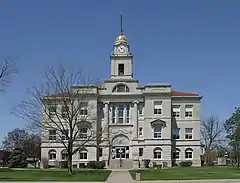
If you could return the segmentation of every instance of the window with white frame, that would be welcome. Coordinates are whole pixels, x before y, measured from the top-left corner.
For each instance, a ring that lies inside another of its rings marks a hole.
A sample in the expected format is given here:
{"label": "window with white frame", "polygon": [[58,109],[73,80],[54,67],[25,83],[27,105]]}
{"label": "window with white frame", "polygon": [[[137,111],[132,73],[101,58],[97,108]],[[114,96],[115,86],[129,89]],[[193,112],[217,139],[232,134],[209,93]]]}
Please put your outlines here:
{"label": "window with white frame", "polygon": [[51,117],[55,116],[57,111],[57,107],[55,106],[49,106],[48,108],[50,118]]}
{"label": "window with white frame", "polygon": [[192,159],[193,157],[193,150],[190,148],[189,148],[185,150],[185,159]]}
{"label": "window with white frame", "polygon": [[69,107],[67,106],[62,106],[61,110],[62,114],[62,118],[67,118],[68,116]]}
{"label": "window with white frame", "polygon": [[63,160],[67,160],[68,158],[68,153],[66,149],[64,149],[63,151],[62,149],[61,156],[62,161]]}
{"label": "window with white frame", "polygon": [[88,137],[88,128],[85,127],[81,127],[79,130],[79,138],[82,139],[87,139]]}
{"label": "window with white frame", "polygon": [[129,92],[129,87],[127,85],[123,84],[118,84],[114,87],[113,92]]}
{"label": "window with white frame", "polygon": [[162,156],[162,149],[160,148],[155,148],[153,153],[154,155],[154,159],[161,159],[162,158],[161,154]]}
{"label": "window with white frame", "polygon": [[57,130],[52,129],[50,130],[49,131],[49,140],[56,140],[56,134],[57,136],[56,131]]}
{"label": "window with white frame", "polygon": [[180,150],[179,149],[175,149],[173,152],[173,158],[174,160],[179,159],[180,159]]}
{"label": "window with white frame", "polygon": [[139,127],[139,136],[143,136],[143,127]]}
{"label": "window with white frame", "polygon": [[185,117],[192,117],[193,115],[193,105],[186,105],[185,108]]}
{"label": "window with white frame", "polygon": [[154,127],[154,138],[161,138],[162,136],[162,127],[157,125],[157,126]]}
{"label": "window with white frame", "polygon": [[154,114],[157,115],[162,114],[162,101],[155,101],[154,104]]}
{"label": "window with white frame", "polygon": [[192,139],[193,137],[193,128],[185,128],[185,139]]}
{"label": "window with white frame", "polygon": [[180,139],[180,128],[174,128],[172,134],[172,138],[175,139]]}
{"label": "window with white frame", "polygon": [[173,117],[178,118],[180,117],[180,105],[173,105]]}
{"label": "window with white frame", "polygon": [[130,121],[130,105],[128,104],[116,104],[112,106],[112,123],[118,123],[122,124],[125,123],[129,123]]}
{"label": "window with white frame", "polygon": [[83,116],[88,115],[88,103],[86,102],[84,102],[80,104],[80,115],[85,115]]}
{"label": "window with white frame", "polygon": [[62,140],[67,140],[67,138],[69,134],[69,130],[67,129],[66,128],[62,134]]}
{"label": "window with white frame", "polygon": [[87,160],[88,156],[87,158],[88,154],[87,156],[87,150],[86,149],[82,149],[82,151],[81,149],[79,153],[80,157],[80,160]]}
{"label": "window with white frame", "polygon": [[49,160],[56,160],[56,153],[57,155],[56,150],[52,150],[54,149],[50,150],[48,154],[49,154]]}

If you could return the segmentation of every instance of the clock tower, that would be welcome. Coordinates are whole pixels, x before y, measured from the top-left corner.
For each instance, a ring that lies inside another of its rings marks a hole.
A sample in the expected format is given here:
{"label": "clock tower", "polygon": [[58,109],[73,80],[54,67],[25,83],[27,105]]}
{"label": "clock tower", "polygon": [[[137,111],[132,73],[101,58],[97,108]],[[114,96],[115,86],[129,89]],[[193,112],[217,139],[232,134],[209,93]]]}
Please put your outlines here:
{"label": "clock tower", "polygon": [[132,69],[133,57],[130,52],[130,49],[127,38],[126,37],[123,33],[122,26],[122,14],[121,17],[121,30],[119,35],[116,39],[115,44],[114,42],[113,52],[110,58],[111,60],[111,79],[132,79],[133,77]]}

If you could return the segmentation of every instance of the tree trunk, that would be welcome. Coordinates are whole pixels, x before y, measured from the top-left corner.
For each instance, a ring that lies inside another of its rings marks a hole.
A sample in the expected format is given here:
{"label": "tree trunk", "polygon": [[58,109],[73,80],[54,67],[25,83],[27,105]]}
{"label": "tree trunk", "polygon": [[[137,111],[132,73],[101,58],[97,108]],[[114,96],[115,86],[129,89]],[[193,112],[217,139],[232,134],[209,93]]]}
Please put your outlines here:
{"label": "tree trunk", "polygon": [[68,174],[72,174],[73,173],[72,166],[72,156],[73,155],[69,154],[68,163]]}

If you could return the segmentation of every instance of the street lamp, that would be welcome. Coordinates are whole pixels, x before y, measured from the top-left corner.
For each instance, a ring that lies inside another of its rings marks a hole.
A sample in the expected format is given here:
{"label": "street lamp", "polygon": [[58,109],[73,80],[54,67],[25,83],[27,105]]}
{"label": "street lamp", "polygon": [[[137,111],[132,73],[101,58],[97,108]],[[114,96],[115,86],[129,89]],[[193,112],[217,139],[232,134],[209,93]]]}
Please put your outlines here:
{"label": "street lamp", "polygon": [[122,166],[122,162],[121,157],[122,151],[121,147],[119,151],[120,157],[120,169]]}

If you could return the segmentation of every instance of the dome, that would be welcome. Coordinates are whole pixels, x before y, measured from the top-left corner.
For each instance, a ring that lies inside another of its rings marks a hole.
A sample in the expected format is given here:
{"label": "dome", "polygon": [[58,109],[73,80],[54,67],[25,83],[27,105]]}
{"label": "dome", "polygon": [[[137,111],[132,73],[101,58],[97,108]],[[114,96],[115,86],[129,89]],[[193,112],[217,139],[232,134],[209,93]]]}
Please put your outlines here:
{"label": "dome", "polygon": [[119,36],[117,37],[116,41],[127,41],[127,39],[125,35],[121,32]]}

